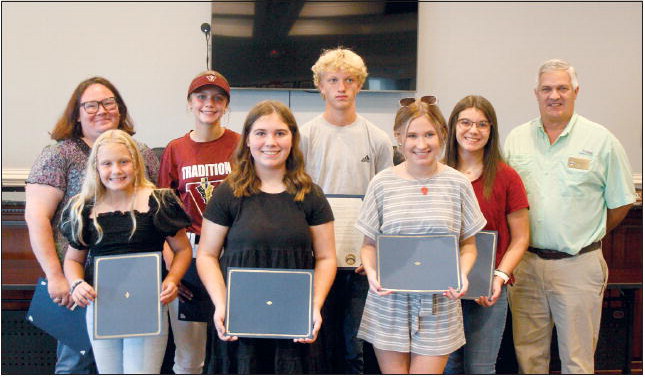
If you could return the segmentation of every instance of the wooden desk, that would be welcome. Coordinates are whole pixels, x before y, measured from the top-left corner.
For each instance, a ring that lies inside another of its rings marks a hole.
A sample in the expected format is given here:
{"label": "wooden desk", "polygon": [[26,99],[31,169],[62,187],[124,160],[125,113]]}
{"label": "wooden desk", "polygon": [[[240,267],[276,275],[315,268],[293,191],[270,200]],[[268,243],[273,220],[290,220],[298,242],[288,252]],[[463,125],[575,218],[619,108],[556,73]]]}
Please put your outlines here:
{"label": "wooden desk", "polygon": [[33,293],[34,287],[39,277],[45,276],[31,249],[27,227],[24,217],[24,202],[14,201],[3,201],[1,218],[2,256],[1,278],[2,290],[2,310],[27,310]]}

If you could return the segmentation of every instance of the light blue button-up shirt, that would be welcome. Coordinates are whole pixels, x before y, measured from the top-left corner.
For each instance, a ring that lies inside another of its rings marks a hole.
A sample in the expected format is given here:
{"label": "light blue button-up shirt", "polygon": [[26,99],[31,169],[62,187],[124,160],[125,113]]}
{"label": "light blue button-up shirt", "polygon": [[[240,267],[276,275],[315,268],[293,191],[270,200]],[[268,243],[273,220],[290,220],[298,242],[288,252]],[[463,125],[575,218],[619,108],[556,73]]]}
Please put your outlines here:
{"label": "light blue button-up shirt", "polygon": [[575,255],[584,247],[603,238],[606,232],[607,208],[615,208],[635,202],[636,197],[630,165],[623,147],[613,134],[604,127],[575,113],[566,127],[552,145],[539,117],[512,130],[505,142],[505,154],[507,161],[520,175],[526,188],[531,210],[530,216],[531,246],[539,248],[557,250]]}

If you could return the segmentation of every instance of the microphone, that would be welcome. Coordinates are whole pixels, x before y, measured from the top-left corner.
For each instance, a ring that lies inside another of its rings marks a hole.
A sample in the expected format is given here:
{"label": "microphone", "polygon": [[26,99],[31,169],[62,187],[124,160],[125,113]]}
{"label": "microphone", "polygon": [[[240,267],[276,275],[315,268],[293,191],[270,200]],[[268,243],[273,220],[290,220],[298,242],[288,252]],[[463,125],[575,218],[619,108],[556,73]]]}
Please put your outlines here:
{"label": "microphone", "polygon": [[209,47],[209,42],[211,35],[210,36],[211,27],[209,23],[202,23],[200,27],[201,31],[203,32],[205,36],[206,46],[206,70],[210,69],[208,49]]}

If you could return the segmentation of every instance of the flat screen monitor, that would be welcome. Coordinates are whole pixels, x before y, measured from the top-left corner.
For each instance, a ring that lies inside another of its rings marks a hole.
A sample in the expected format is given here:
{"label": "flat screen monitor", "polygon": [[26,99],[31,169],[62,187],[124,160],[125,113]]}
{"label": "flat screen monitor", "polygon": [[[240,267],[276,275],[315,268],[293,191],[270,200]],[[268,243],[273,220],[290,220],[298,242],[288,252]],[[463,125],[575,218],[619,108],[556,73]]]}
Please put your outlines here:
{"label": "flat screen monitor", "polygon": [[414,1],[362,1],[348,2],[326,1],[300,1],[267,0],[242,2],[212,2],[211,40],[212,46],[212,67],[227,77],[233,88],[253,88],[314,89],[311,68],[323,50],[340,46],[352,49],[365,60],[369,75],[362,89],[373,91],[416,91],[418,3]]}

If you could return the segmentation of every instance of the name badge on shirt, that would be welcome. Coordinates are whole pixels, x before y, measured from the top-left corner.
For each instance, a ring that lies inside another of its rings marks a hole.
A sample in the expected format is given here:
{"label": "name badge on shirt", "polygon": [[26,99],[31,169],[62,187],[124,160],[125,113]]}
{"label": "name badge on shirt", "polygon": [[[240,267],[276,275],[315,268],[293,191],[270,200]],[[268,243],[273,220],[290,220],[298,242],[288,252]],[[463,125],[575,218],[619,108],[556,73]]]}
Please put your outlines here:
{"label": "name badge on shirt", "polygon": [[569,157],[567,165],[570,168],[582,170],[589,170],[591,161],[590,159],[574,157]]}

